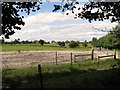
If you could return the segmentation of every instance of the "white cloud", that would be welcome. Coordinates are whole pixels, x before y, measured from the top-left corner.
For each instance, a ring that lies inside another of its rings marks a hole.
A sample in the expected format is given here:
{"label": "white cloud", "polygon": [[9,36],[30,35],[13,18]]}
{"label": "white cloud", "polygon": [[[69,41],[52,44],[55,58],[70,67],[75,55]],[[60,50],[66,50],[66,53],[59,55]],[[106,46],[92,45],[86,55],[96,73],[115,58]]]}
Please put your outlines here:
{"label": "white cloud", "polygon": [[[10,37],[12,41],[13,40],[17,38],[20,38],[22,40],[36,40],[43,39],[47,41],[50,40],[54,40],[58,41],[63,40],[78,40],[82,41],[86,40],[90,40],[94,37],[98,38],[103,36],[107,33],[93,29],[94,26],[94,28],[103,29],[109,30],[111,29],[117,25],[117,23],[111,23],[107,21],[92,22],[92,23],[87,22],[83,22],[78,24],[72,23],[74,15],[70,10],[66,11],[65,14],[59,13],[61,12],[55,13],[37,13],[36,15],[32,16],[30,16],[24,19],[25,23],[26,23],[24,27],[23,26],[21,31],[16,31],[16,33]],[[76,14],[77,13],[81,11],[78,10],[78,8],[83,6],[84,5],[75,6],[78,7],[74,10]],[[70,20],[70,25],[64,22],[68,20]],[[55,24],[60,22],[64,24],[56,25],[58,24]],[[77,21],[79,20],[79,23],[81,19],[74,20]],[[69,13],[69,15],[65,15],[67,14],[66,13]],[[52,24],[54,25],[51,25]]]}
{"label": "white cloud", "polygon": [[30,16],[22,20],[26,22],[25,26],[32,26],[36,25],[35,26],[40,24],[49,23],[55,22],[59,21],[57,22],[68,20],[70,20],[74,17],[70,15],[70,16],[65,15],[67,14],[63,14],[59,12],[57,13],[39,13],[33,16]]}
{"label": "white cloud", "polygon": [[88,40],[88,41],[92,39],[94,37],[99,38],[103,36],[107,33],[95,30],[94,28],[93,30],[93,27],[97,28],[104,29],[104,28],[109,29],[115,26],[116,24],[117,26],[117,23],[113,23],[107,22],[103,21],[105,22],[97,22],[89,23],[89,22],[77,24],[72,23],[74,24],[60,25],[56,25],[52,26],[48,24],[47,25],[43,25],[39,24],[38,25],[37,27],[33,26],[33,28],[29,28],[23,27],[21,31],[17,31],[12,37],[11,35],[11,39],[14,40],[16,38],[20,38],[22,40],[38,40],[43,39],[47,41],[56,40],[56,41],[71,40],[77,40],[81,41]]}

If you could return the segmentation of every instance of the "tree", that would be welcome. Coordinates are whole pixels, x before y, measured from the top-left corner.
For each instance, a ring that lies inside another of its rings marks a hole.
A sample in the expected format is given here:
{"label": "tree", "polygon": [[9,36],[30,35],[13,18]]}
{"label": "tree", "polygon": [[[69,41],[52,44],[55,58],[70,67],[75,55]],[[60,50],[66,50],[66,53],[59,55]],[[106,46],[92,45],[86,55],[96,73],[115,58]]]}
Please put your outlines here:
{"label": "tree", "polygon": [[35,11],[40,9],[40,4],[42,4],[41,2],[37,3],[38,2],[3,2],[1,3],[0,4],[2,4],[2,16],[1,14],[2,18],[2,26],[1,24],[2,28],[2,33],[0,33],[0,35],[4,35],[5,37],[5,38],[9,39],[9,36],[14,34],[15,32],[15,30],[21,30],[20,24],[21,25],[23,25],[24,27],[25,23],[22,19],[24,18],[24,16],[20,16],[19,12],[24,12],[28,14],[29,16],[30,12],[35,12]]}
{"label": "tree", "polygon": [[20,42],[16,39],[12,42],[10,43],[12,44],[18,44]]}
{"label": "tree", "polygon": [[57,42],[59,46],[64,47],[65,46],[65,42],[64,41],[62,42]]}
{"label": "tree", "polygon": [[[120,27],[116,26],[112,31],[105,36],[102,37],[97,40],[98,39],[93,38],[92,43],[92,45],[98,47],[102,47],[112,49],[120,49]],[[97,45],[94,45],[95,44]]]}
{"label": "tree", "polygon": [[[42,4],[41,2],[37,3],[38,2],[4,2],[0,3],[1,5],[2,3],[2,25],[1,23],[2,29],[2,34],[1,32],[0,36],[3,35],[6,37],[4,38],[9,38],[9,36],[14,34],[15,32],[15,30],[21,30],[20,25],[23,25],[24,27],[25,23],[22,19],[24,18],[24,16],[20,16],[19,12],[24,12],[28,14],[29,15],[31,11],[34,12],[35,12],[35,11],[40,9],[40,5]],[[120,23],[120,1],[118,0],[118,2],[104,2],[100,0],[95,0],[95,2],[90,1],[90,2],[85,4],[84,7],[80,8],[77,9],[80,10],[82,9],[82,11],[76,14],[74,18],[77,19],[77,18],[86,19],[90,22],[94,20],[96,21],[97,20],[102,21],[108,19],[112,18],[111,19],[111,22],[116,22]],[[76,8],[75,4],[79,4],[80,3],[75,0],[72,0],[72,2],[67,2],[64,4],[58,5],[54,5],[53,13],[54,12],[58,10],[62,10],[64,12],[67,10],[71,10],[73,14],[74,12],[74,8]],[[91,12],[91,10],[92,10],[96,9],[94,8],[99,9],[95,12]],[[69,15],[69,13],[66,14]],[[64,1],[65,1],[65,0],[61,0]],[[67,0],[68,1],[70,0]]]}
{"label": "tree", "polygon": [[83,41],[83,46],[86,47],[87,47],[87,42],[86,39],[84,43]]}
{"label": "tree", "polygon": [[[102,0],[98,0],[93,1],[89,1],[91,2],[85,4],[84,7],[80,8],[79,6],[78,10],[83,10],[78,13],[74,15],[76,16],[73,18],[78,19],[76,18],[86,19],[90,22],[94,20],[95,21],[102,21],[108,19],[112,18],[111,19],[111,22],[116,22],[120,23],[120,1],[118,0],[117,1],[119,2],[112,2],[114,1],[110,2],[104,1],[104,2]],[[63,5],[54,5],[54,10],[53,10],[54,12],[58,10],[62,10],[64,12],[67,8],[67,10],[71,10],[73,14],[74,12],[74,8],[76,8],[76,7],[75,5],[80,3],[73,1],[73,2],[69,3],[71,2],[68,2]],[[96,9],[98,10],[94,12],[90,12],[95,9]],[[66,14],[69,15],[69,13]]]}
{"label": "tree", "polygon": [[76,44],[76,42],[72,40],[69,45],[70,48],[74,48],[78,46],[79,46],[77,42]]}
{"label": "tree", "polygon": [[71,43],[67,40],[64,42],[67,44]]}
{"label": "tree", "polygon": [[92,40],[91,44],[95,47],[96,47],[98,42],[97,39],[98,38],[93,37]]}
{"label": "tree", "polygon": [[43,45],[45,41],[41,39],[40,38],[39,42],[42,46]]}

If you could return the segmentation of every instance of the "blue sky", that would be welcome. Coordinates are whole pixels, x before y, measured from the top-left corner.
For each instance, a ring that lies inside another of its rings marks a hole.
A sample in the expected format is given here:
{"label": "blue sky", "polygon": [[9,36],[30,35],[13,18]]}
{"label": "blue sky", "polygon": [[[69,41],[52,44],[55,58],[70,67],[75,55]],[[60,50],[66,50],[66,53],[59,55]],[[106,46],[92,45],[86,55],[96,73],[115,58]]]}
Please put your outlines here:
{"label": "blue sky", "polygon": [[[107,33],[99,31],[93,29],[93,27],[101,29],[107,28],[109,30],[113,28],[111,27],[116,27],[114,26],[118,24],[116,23],[110,23],[109,21],[99,22],[98,21],[90,23],[86,20],[78,19],[75,20],[74,18],[74,14],[71,13],[71,11],[67,11],[63,13],[64,12],[57,11],[59,12],[52,12],[54,4],[61,4],[61,2],[45,2],[41,5],[41,9],[40,10],[36,12],[32,12],[29,16],[24,13],[20,13],[20,14],[25,16],[26,17],[22,20],[26,22],[25,26],[20,26],[23,28],[19,31],[16,30],[16,33],[14,35],[10,36],[10,39],[6,39],[6,41],[13,41],[15,39],[20,38],[21,42],[23,40],[38,40],[42,39],[46,41],[51,41],[53,40],[58,41],[75,40],[82,41],[86,40],[88,41],[92,40],[93,37],[99,38],[105,35]],[[83,2],[77,7],[83,7],[81,6],[85,3]],[[66,13],[68,12],[70,13],[67,17]],[[76,13],[78,12],[76,9]]]}

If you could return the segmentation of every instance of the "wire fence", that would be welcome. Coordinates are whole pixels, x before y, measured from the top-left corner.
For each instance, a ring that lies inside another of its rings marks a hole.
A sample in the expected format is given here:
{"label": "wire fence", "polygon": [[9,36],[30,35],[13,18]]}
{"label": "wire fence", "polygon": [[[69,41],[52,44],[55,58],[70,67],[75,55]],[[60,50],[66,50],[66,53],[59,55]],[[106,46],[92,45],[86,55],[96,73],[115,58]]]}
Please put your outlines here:
{"label": "wire fence", "polygon": [[[17,68],[24,67],[37,66],[38,64],[45,65],[52,65],[63,64],[70,63],[72,64],[73,62],[77,62],[89,59],[97,59],[99,55],[100,56],[105,56],[114,55],[114,51],[106,50],[95,50],[91,49],[91,51],[26,51],[16,52],[18,51],[10,52],[2,52],[2,67],[9,68]],[[109,57],[104,57],[107,58],[111,58]],[[117,58],[119,58],[118,55]]]}
{"label": "wire fence", "polygon": [[[62,64],[71,63],[71,53],[72,53],[72,57],[73,61],[72,62],[74,62],[74,55],[90,54],[92,52],[90,51],[24,51],[20,52],[2,52],[2,67],[10,68],[25,67],[31,66],[35,66],[39,64],[44,65],[49,65]],[[91,58],[87,56],[82,56],[84,57],[78,57],[75,59],[79,61]]]}

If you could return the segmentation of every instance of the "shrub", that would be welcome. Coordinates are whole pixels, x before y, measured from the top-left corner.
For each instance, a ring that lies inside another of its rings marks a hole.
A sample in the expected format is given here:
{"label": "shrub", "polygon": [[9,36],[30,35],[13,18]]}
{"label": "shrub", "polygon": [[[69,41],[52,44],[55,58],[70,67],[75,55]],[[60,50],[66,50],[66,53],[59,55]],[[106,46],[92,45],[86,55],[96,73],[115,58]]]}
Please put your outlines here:
{"label": "shrub", "polygon": [[65,42],[57,42],[59,46],[64,47],[65,46]]}
{"label": "shrub", "polygon": [[71,41],[69,45],[70,48],[74,48],[80,45],[74,41]]}
{"label": "shrub", "polygon": [[40,39],[39,42],[42,46],[45,42],[44,40]]}

